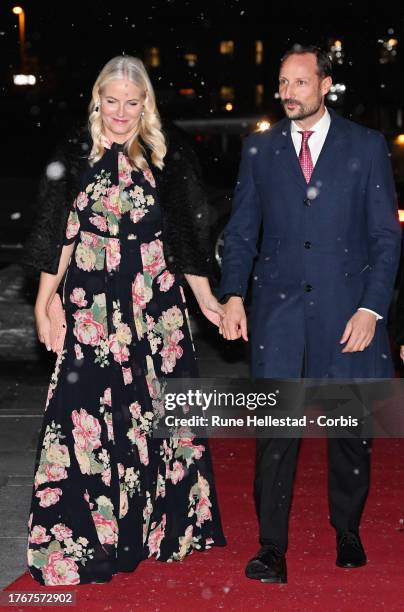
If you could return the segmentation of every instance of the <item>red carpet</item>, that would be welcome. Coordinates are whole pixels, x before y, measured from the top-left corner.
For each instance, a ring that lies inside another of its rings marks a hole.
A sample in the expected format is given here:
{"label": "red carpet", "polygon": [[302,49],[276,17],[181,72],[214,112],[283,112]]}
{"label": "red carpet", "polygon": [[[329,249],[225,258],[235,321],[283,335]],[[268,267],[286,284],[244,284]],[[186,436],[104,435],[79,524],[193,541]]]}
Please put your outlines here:
{"label": "red carpet", "polygon": [[[288,585],[267,585],[244,578],[245,562],[257,551],[257,530],[251,495],[254,457],[254,441],[244,440],[212,440],[218,489],[228,546],[201,553],[196,552],[182,562],[166,564],[153,560],[145,561],[133,574],[118,574],[106,585],[85,585],[73,588],[77,594],[77,604],[73,610],[122,611],[141,610],[148,611],[223,610],[310,611],[314,609],[330,612],[346,612],[361,610],[404,610],[404,461],[404,440],[375,440],[373,452],[372,485],[362,524],[362,537],[369,559],[367,567],[349,570],[338,569],[335,565],[335,536],[327,520],[325,440],[311,439],[303,441],[297,474],[290,529],[290,545],[288,553]],[[64,590],[41,587],[26,572],[5,590],[44,591]],[[48,606],[43,610],[62,609]]]}

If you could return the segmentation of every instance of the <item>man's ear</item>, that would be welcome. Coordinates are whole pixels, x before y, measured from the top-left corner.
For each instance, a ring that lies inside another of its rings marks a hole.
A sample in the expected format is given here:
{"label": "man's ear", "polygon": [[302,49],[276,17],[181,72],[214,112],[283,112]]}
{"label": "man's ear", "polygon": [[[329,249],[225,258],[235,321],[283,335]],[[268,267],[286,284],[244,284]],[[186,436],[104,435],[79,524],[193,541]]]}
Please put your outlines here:
{"label": "man's ear", "polygon": [[332,80],[331,76],[327,76],[322,80],[321,87],[321,91],[323,96],[327,94],[329,91],[332,85]]}

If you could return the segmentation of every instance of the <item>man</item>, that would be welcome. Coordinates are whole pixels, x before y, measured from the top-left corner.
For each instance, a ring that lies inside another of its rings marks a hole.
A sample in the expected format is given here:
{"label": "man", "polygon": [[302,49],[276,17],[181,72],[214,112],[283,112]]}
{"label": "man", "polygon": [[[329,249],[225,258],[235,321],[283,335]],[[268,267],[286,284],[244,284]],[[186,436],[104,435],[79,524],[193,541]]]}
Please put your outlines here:
{"label": "man", "polygon": [[[330,59],[320,48],[294,47],[280,62],[279,93],[286,117],[266,132],[253,134],[245,140],[231,217],[225,231],[223,274],[220,292],[225,311],[220,331],[226,339],[248,338],[243,300],[253,268],[251,317],[252,375],[257,378],[368,378],[390,377],[393,373],[386,327],[386,321],[399,259],[401,235],[397,214],[392,170],[384,137],[379,133],[346,120],[324,106],[324,98],[332,84]],[[299,439],[257,439],[255,498],[259,522],[261,549],[247,565],[246,576],[266,582],[287,582],[286,555],[288,539],[288,520]],[[337,565],[346,569],[366,564],[366,555],[359,536],[359,524],[368,491],[370,448],[362,439],[329,439],[329,495],[330,517],[337,539]]]}

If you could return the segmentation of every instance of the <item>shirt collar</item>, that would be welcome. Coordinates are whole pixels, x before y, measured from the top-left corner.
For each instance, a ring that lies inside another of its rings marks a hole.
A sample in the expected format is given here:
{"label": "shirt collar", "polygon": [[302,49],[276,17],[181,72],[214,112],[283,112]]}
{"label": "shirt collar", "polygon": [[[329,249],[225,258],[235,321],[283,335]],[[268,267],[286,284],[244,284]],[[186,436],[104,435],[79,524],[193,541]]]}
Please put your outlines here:
{"label": "shirt collar", "polygon": [[[325,106],[325,111],[323,115],[310,129],[310,131],[319,132],[325,132],[328,128],[330,124],[331,120],[330,114],[327,108]],[[294,133],[302,131],[302,129],[292,119],[291,124],[291,132]]]}

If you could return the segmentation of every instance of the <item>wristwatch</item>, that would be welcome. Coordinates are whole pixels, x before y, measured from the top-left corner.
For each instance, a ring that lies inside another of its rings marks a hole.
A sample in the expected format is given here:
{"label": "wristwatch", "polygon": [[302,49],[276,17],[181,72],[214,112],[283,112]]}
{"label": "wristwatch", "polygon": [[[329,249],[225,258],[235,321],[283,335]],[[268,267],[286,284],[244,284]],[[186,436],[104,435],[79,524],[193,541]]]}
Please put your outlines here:
{"label": "wristwatch", "polygon": [[235,296],[236,297],[240,297],[244,302],[244,299],[242,295],[237,293],[228,293],[224,295],[219,301],[220,304],[226,304],[231,297]]}

